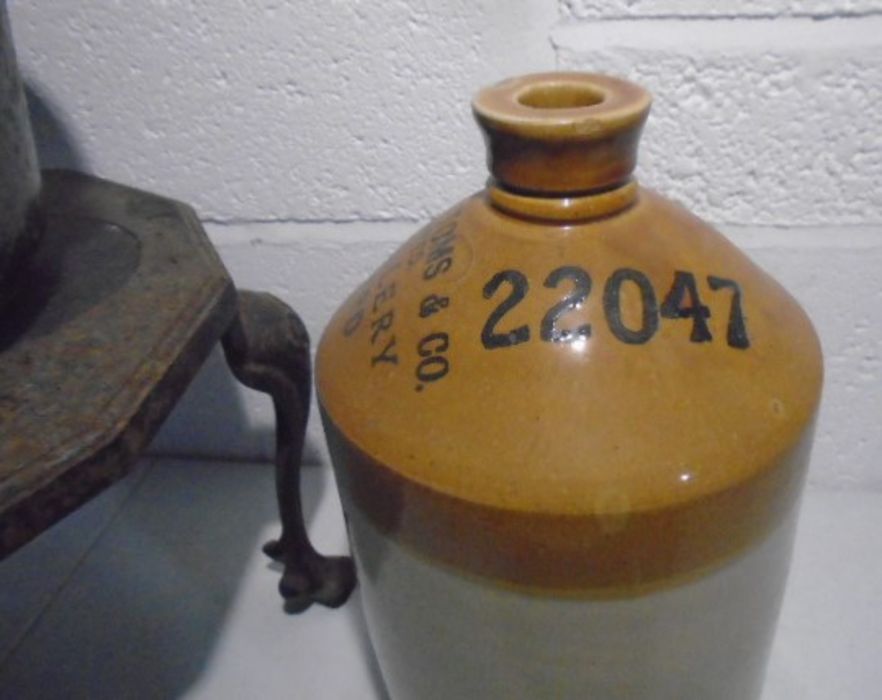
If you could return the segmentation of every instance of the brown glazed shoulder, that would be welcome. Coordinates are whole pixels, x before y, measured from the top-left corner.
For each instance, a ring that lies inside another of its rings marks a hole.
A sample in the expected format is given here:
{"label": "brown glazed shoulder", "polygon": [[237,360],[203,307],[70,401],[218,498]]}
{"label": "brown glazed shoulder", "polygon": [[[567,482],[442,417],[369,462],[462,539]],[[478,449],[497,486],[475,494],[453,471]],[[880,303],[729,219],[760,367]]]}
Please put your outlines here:
{"label": "brown glazed shoulder", "polygon": [[465,200],[414,236],[344,304],[327,328],[318,349],[317,387],[344,492],[383,529],[431,557],[506,581],[555,588],[625,587],[680,576],[732,555],[773,528],[790,509],[801,485],[822,379],[821,349],[810,322],[790,295],[717,232],[681,208],[641,188],[631,205],[619,212],[585,222],[539,222],[510,216],[492,205],[486,192]]}

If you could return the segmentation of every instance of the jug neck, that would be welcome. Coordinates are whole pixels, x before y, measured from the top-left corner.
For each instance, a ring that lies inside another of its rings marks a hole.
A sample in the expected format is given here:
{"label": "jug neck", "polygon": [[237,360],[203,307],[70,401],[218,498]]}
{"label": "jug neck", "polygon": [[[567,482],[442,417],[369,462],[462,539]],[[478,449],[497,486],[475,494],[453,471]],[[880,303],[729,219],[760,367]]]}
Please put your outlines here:
{"label": "jug neck", "polygon": [[630,178],[624,183],[606,189],[590,192],[543,196],[513,191],[491,178],[487,186],[487,198],[493,207],[517,218],[566,224],[582,223],[615,215],[627,209],[637,200],[639,189],[636,179]]}
{"label": "jug neck", "polygon": [[556,221],[575,221],[607,216],[622,210],[635,201],[638,191],[632,173],[636,165],[639,138],[651,106],[650,94],[639,86],[621,79],[592,73],[553,72],[529,75],[504,81],[478,91],[472,103],[473,113],[484,135],[491,178],[488,189],[489,199],[495,207],[517,216]]}

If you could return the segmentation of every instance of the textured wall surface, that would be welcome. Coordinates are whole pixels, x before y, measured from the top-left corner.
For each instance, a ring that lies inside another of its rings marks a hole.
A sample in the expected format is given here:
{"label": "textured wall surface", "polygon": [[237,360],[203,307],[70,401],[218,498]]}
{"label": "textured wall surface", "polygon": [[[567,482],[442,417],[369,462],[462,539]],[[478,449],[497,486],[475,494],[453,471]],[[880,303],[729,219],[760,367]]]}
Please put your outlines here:
{"label": "textured wall surface", "polygon": [[851,17],[875,14],[882,10],[882,4],[877,0],[736,0],[732,2],[721,2],[717,0],[561,0],[561,8],[564,15],[584,19],[604,19],[626,17],[680,17],[685,18],[708,17],[728,17],[733,18],[756,17],[807,17],[820,18]]}
{"label": "textured wall surface", "polygon": [[478,135],[471,126],[467,101],[474,89],[510,67],[496,58],[509,55],[516,71],[553,61],[547,34],[556,18],[553,6],[511,16],[500,2],[477,3],[472,0],[366,2],[315,0],[219,0],[120,2],[93,0],[74,3],[11,3],[11,12],[21,59],[37,93],[62,115],[89,166],[106,176],[174,194],[194,204],[204,218],[215,221],[363,221],[425,218],[481,181]]}
{"label": "textured wall surface", "polygon": [[645,130],[641,156],[647,181],[716,222],[772,225],[861,224],[882,222],[879,197],[882,190],[882,134],[877,117],[882,101],[882,43],[878,42],[881,18],[845,20],[671,20],[600,23],[582,22],[558,28],[552,34],[562,68],[604,70],[627,75],[651,88],[655,96],[652,117]]}
{"label": "textured wall surface", "polygon": [[[479,85],[516,73],[560,67],[618,73],[643,83],[656,95],[644,140],[638,177],[720,227],[800,298],[817,324],[827,356],[827,381],[812,470],[814,482],[882,487],[882,132],[882,0],[751,0],[723,3],[706,0],[519,0],[360,1],[356,0],[255,0],[35,3],[12,0],[9,6],[45,164],[71,165],[189,201],[198,209],[238,284],[273,291],[300,309],[315,338],[344,295],[423,221],[482,184],[485,177],[483,147],[470,118],[469,97]],[[154,445],[157,451],[235,456],[268,455],[272,444],[270,408],[265,400],[233,385],[219,357],[213,357]],[[320,425],[314,420],[310,430],[310,458],[325,460]]]}

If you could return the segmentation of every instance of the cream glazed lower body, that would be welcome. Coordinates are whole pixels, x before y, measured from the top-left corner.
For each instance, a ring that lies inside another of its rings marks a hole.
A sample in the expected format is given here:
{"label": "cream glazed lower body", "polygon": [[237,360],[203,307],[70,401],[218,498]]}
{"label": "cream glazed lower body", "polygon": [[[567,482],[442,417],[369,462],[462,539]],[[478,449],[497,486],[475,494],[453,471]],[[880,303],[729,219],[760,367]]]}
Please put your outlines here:
{"label": "cream glazed lower body", "polygon": [[785,586],[795,529],[796,507],[760,542],[703,576],[633,597],[588,598],[516,591],[484,579],[464,575],[423,557],[382,534],[359,508],[347,504],[347,513],[369,633],[392,700],[607,700],[754,700],[760,696],[766,663]]}

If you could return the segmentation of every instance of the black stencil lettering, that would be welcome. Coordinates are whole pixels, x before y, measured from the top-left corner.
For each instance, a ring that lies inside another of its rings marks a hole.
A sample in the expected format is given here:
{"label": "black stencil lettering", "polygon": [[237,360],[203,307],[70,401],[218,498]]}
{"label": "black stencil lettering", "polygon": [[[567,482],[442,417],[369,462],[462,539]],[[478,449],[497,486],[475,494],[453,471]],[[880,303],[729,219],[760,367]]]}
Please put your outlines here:
{"label": "black stencil lettering", "polygon": [[[628,344],[643,344],[649,341],[658,330],[659,320],[659,314],[656,296],[649,280],[642,272],[629,268],[619,268],[608,279],[605,285],[603,299],[604,310],[610,330],[621,341]],[[621,290],[622,284],[627,281],[636,284],[640,292],[642,305],[642,320],[640,329],[631,329],[625,326],[622,319],[621,300]]]}
{"label": "black stencil lettering", "polygon": [[452,265],[452,258],[446,257],[428,264],[423,273],[423,278],[428,281],[449,270]]}
{"label": "black stencil lettering", "polygon": [[[701,303],[694,275],[688,272],[676,271],[672,286],[660,308],[660,313],[663,318],[684,319],[693,318],[693,323],[690,338],[691,342],[698,343],[712,341],[712,336],[707,321],[711,314],[709,308]],[[683,304],[688,298],[688,305]]]}
{"label": "black stencil lettering", "polygon": [[364,316],[364,309],[359,309],[344,323],[343,333],[345,337],[349,337],[355,333],[355,331],[359,328]]}
{"label": "black stencil lettering", "polygon": [[374,297],[372,309],[375,314],[381,305],[394,297],[396,289],[394,281],[381,288],[379,292]]}
{"label": "black stencil lettering", "polygon": [[427,357],[446,352],[449,347],[449,338],[447,333],[443,332],[435,332],[426,336],[418,343],[417,350],[420,357]]}
{"label": "black stencil lettering", "polygon": [[420,304],[419,316],[422,318],[426,318],[446,308],[450,302],[449,297],[431,294],[423,298]]}
{"label": "black stencil lettering", "polygon": [[419,380],[426,383],[438,381],[448,374],[449,370],[449,363],[446,357],[442,355],[436,355],[422,359],[416,370],[416,375]]}
{"label": "black stencil lettering", "polygon": [[729,289],[733,290],[727,329],[727,342],[730,347],[741,349],[746,349],[750,347],[750,343],[746,328],[745,318],[742,311],[741,298],[741,289],[739,284],[733,280],[717,277],[712,275],[707,278],[711,290]]}
{"label": "black stencil lettering", "polygon": [[504,315],[521,301],[525,296],[529,287],[528,279],[518,270],[505,270],[497,273],[486,283],[483,289],[483,295],[485,299],[490,299],[504,282],[512,287],[511,292],[490,314],[482,330],[481,339],[483,346],[488,349],[493,349],[513,346],[528,341],[530,337],[530,329],[526,324],[506,332],[496,332],[495,328]]}
{"label": "black stencil lettering", "polygon": [[[449,348],[449,335],[444,332],[433,332],[422,339],[417,345],[417,354],[423,358],[419,363],[416,369],[416,376],[419,381],[426,383],[438,381],[449,373],[449,360],[443,355]],[[423,387],[419,384],[416,391],[421,391]]]}
{"label": "black stencil lettering", "polygon": [[395,336],[392,336],[387,343],[379,355],[377,355],[371,358],[371,367],[373,367],[380,363],[398,364],[398,358],[397,353],[394,352],[396,344],[396,340]]}
{"label": "black stencil lettering", "polygon": [[371,336],[371,345],[375,344],[378,337],[381,333],[390,329],[394,319],[394,310],[390,310],[371,322],[372,333]]}
{"label": "black stencil lettering", "polygon": [[573,290],[550,309],[542,319],[540,329],[540,336],[543,341],[554,342],[570,343],[580,338],[588,338],[591,334],[591,324],[584,324],[572,330],[559,328],[558,323],[562,316],[570,311],[581,307],[590,292],[592,284],[590,276],[584,269],[574,266],[562,266],[552,271],[545,280],[544,286],[548,288],[555,288],[564,280],[570,280],[573,285]]}

